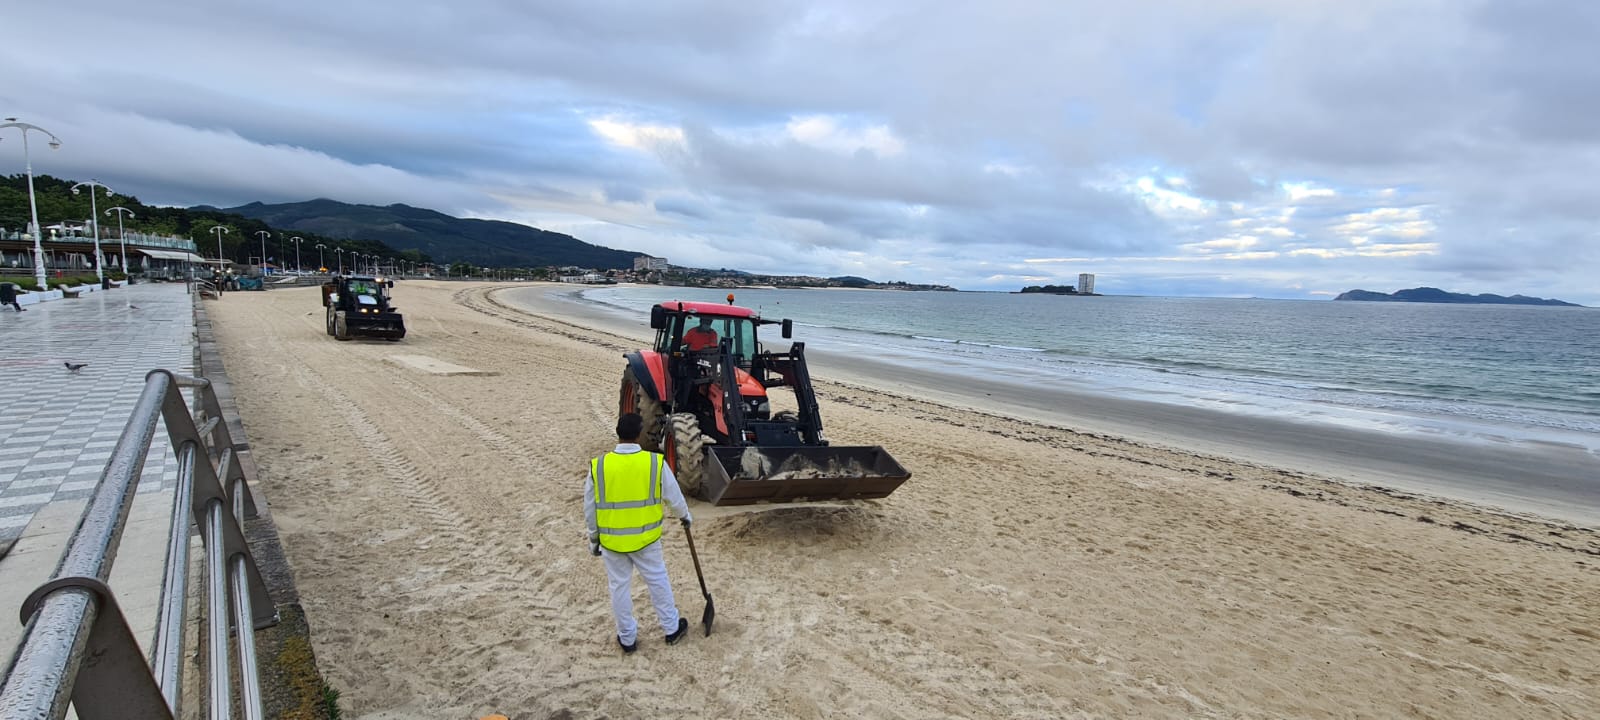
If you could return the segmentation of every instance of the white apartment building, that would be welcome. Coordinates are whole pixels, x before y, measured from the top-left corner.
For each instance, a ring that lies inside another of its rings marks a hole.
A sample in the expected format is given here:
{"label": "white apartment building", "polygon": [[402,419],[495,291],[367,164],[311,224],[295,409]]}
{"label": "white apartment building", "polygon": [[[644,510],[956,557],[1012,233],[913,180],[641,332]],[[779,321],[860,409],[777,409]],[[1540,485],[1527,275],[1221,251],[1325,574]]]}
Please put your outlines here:
{"label": "white apartment building", "polygon": [[634,271],[648,271],[665,270],[668,266],[668,262],[666,258],[647,256],[639,256],[634,258],[633,267]]}
{"label": "white apartment building", "polygon": [[1080,273],[1078,279],[1077,292],[1081,294],[1094,294],[1095,275],[1088,273]]}

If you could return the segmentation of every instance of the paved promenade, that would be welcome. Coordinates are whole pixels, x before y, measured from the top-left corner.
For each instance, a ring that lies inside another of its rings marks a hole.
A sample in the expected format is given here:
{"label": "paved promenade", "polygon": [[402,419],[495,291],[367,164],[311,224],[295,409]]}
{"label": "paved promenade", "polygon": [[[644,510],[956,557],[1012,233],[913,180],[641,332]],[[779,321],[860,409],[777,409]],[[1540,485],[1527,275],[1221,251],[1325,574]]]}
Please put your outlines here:
{"label": "paved promenade", "polygon": [[[98,479],[142,389],[144,375],[157,367],[194,375],[195,340],[192,297],[182,284],[141,284],[26,306],[26,312],[0,308],[0,548],[18,538],[34,514],[49,503],[86,499]],[[158,432],[141,479],[139,494],[162,492],[176,481],[176,463],[164,431]],[[74,373],[63,363],[87,363]]]}

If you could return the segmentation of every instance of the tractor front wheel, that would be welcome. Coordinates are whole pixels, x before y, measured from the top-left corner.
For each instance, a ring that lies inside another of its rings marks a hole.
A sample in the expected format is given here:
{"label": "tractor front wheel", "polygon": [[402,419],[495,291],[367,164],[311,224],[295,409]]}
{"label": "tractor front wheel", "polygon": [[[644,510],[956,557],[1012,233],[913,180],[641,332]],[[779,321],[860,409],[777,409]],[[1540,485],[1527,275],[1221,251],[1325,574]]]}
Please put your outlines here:
{"label": "tractor front wheel", "polygon": [[343,341],[347,341],[352,338],[344,315],[341,311],[341,313],[336,313],[334,320],[334,336],[336,340]]}
{"label": "tractor front wheel", "polygon": [[619,415],[629,412],[636,412],[640,414],[644,422],[639,441],[642,449],[653,452],[661,452],[662,424],[665,414],[662,404],[647,393],[638,381],[632,369],[628,368],[623,373],[619,406]]}
{"label": "tractor front wheel", "polygon": [[704,478],[704,453],[705,437],[700,428],[697,417],[689,412],[670,415],[669,420],[672,433],[672,456],[675,461],[674,473],[679,485],[686,494],[697,496]]}

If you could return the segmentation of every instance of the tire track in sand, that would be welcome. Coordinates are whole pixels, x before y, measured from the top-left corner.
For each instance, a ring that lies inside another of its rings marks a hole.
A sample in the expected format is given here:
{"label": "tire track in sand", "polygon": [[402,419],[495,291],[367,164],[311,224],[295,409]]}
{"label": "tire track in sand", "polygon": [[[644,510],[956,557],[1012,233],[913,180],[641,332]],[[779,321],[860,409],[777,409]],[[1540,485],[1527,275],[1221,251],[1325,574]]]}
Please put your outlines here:
{"label": "tire track in sand", "polygon": [[[448,558],[445,566],[456,572],[467,572],[470,581],[487,592],[515,591],[530,597],[535,606],[552,610],[562,607],[553,596],[551,584],[542,582],[527,582],[529,566],[518,563],[512,573],[481,577],[471,575],[475,561],[493,557],[503,561],[520,557],[506,542],[503,534],[489,530],[474,512],[464,512],[452,495],[439,487],[439,481],[423,471],[396,446],[389,436],[380,430],[368,412],[310,368],[300,366],[293,369],[298,381],[316,392],[323,402],[339,416],[360,448],[404,500],[406,508],[423,523],[430,540],[440,541],[427,546],[430,551]],[[538,580],[547,573],[538,567],[533,574]]]}

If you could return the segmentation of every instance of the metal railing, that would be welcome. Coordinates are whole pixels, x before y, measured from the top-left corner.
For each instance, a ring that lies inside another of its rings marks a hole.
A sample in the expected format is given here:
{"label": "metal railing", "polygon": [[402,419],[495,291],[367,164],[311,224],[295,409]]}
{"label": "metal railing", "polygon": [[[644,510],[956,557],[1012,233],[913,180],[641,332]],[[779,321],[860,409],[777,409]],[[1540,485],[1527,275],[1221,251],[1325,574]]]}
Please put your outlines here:
{"label": "metal railing", "polygon": [[[278,617],[241,531],[245,519],[257,511],[215,393],[208,380],[156,370],[146,375],[145,387],[51,579],[33,591],[21,607],[25,633],[0,686],[0,719],[57,719],[64,717],[70,702],[82,720],[121,718],[137,720],[180,718],[191,523],[199,527],[205,551],[206,663],[206,716],[212,720],[228,720],[237,702],[242,719],[258,720],[263,714],[253,630],[275,625]],[[142,654],[107,582],[158,422],[163,422],[179,463],[174,496],[155,639],[148,661]],[[234,655],[240,677],[235,698],[229,657],[231,619]],[[192,416],[179,389],[195,388],[199,413]]]}

